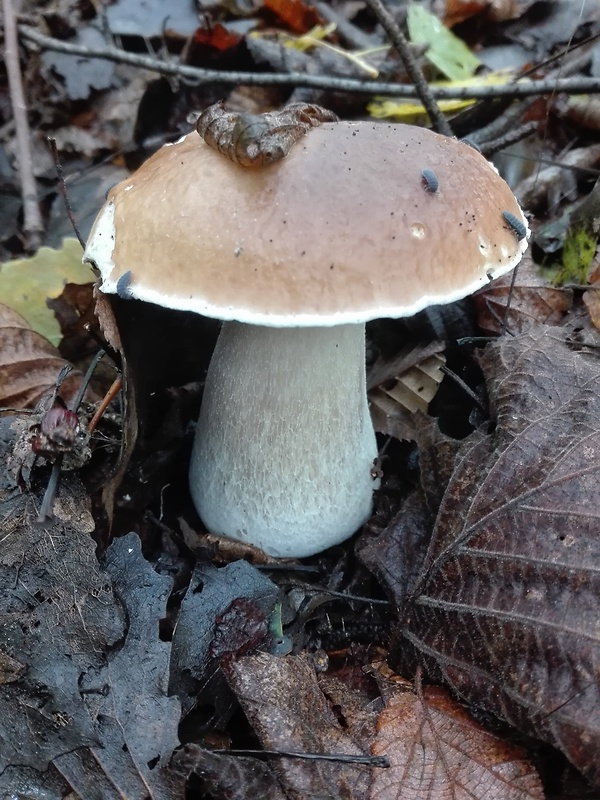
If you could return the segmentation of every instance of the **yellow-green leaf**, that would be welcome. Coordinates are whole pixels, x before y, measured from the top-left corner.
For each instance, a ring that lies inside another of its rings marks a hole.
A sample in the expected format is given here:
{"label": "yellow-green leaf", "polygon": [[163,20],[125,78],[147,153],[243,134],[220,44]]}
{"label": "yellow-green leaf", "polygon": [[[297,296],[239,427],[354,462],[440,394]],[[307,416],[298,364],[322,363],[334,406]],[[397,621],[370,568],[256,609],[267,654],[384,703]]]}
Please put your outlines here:
{"label": "yellow-green leaf", "polygon": [[[427,118],[424,107],[419,102],[408,99],[396,99],[388,97],[376,97],[366,106],[371,117],[382,119],[392,119],[410,124],[426,124]],[[513,78],[513,73],[505,71],[499,71],[459,81],[435,81],[430,83],[430,87],[450,87],[454,88],[505,84]],[[474,104],[476,100],[440,99],[436,103],[444,113],[451,113],[461,110]]]}
{"label": "yellow-green leaf", "polygon": [[407,18],[407,24],[410,39],[413,43],[429,45],[425,57],[443,74],[451,80],[462,80],[473,75],[480,63],[476,56],[470,51],[466,44],[445,27],[438,18],[421,6],[412,3],[408,5]]}
{"label": "yellow-green leaf", "polygon": [[59,343],[61,338],[60,329],[52,311],[46,306],[46,299],[58,297],[67,283],[83,284],[92,282],[95,278],[90,266],[81,263],[82,253],[81,247],[76,239],[66,238],[60,249],[41,247],[34,257],[15,260],[0,265],[0,302],[20,313],[27,321],[33,330],[39,333],[55,345]]}

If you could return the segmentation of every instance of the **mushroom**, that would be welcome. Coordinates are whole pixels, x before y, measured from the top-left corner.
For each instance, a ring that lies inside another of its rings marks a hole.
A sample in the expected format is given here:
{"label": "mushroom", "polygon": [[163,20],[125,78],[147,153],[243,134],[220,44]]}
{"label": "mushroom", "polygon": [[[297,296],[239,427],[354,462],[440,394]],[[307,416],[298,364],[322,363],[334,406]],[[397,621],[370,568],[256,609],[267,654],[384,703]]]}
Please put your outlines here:
{"label": "mushroom", "polygon": [[372,469],[377,450],[365,390],[365,322],[374,318],[410,316],[430,305],[454,302],[514,268],[528,245],[507,219],[513,218],[528,232],[526,220],[509,187],[480,153],[462,142],[413,126],[336,122],[311,129],[284,159],[264,168],[244,169],[211,148],[194,132],[162,148],[128,179],[113,188],[94,225],[83,259],[99,268],[103,292],[125,291],[130,297],[176,309],[191,311],[224,321],[207,376],[190,466],[190,489],[196,507],[208,531],[260,547],[271,556],[303,558],[349,538],[371,514],[373,489],[378,485]]}

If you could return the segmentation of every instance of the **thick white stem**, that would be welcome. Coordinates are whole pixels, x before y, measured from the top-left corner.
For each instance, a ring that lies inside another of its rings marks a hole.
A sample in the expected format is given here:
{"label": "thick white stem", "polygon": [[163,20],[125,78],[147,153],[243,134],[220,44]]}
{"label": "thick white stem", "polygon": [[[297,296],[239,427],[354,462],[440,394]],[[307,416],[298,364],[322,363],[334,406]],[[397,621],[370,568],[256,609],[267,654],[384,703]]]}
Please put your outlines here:
{"label": "thick white stem", "polygon": [[318,552],[350,537],[369,516],[372,505],[372,491],[377,486],[370,473],[377,449],[366,398],[365,377],[364,324],[321,328],[272,328],[232,322],[224,324],[209,368],[190,466],[191,494],[201,518],[210,532],[253,544],[273,556],[303,557]]}

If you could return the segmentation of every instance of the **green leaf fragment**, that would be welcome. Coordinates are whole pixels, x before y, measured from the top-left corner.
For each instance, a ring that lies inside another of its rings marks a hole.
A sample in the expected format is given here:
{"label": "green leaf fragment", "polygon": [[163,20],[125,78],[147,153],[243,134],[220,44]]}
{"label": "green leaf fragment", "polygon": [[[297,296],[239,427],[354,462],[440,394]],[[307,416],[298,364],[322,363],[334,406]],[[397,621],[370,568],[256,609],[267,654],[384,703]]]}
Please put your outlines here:
{"label": "green leaf fragment", "polygon": [[65,238],[60,249],[42,247],[33,257],[14,260],[0,265],[0,302],[20,313],[27,321],[33,330],[39,333],[55,345],[59,343],[61,338],[60,327],[53,314],[46,304],[46,299],[53,299],[59,296],[67,283],[85,284],[94,281],[95,277],[89,266],[82,264],[82,251],[77,239]]}
{"label": "green leaf fragment", "polygon": [[469,49],[465,43],[444,26],[438,18],[423,7],[410,2],[407,12],[407,23],[410,40],[414,43],[428,45],[426,56],[427,60],[450,80],[463,80],[472,76],[481,63]]}

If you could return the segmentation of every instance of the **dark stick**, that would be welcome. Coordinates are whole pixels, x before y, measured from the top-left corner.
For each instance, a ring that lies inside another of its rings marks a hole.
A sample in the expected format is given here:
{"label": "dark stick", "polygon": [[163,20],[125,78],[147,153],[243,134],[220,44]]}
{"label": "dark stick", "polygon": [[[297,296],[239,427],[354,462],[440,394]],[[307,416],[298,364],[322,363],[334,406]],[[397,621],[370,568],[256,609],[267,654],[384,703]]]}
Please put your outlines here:
{"label": "dark stick", "polygon": [[[45,49],[90,58],[100,58],[143,68],[164,75],[175,75],[187,80],[192,85],[211,83],[233,86],[239,84],[252,85],[305,87],[365,94],[377,94],[408,98],[419,98],[415,86],[373,81],[365,81],[299,73],[259,73],[202,69],[127,52],[114,47],[100,48],[90,48],[73,44],[45,36],[29,26],[21,25],[19,31],[23,38],[33,42]],[[600,93],[600,78],[567,78],[513,83],[495,86],[449,87],[429,87],[430,94],[439,99],[481,99],[501,97],[520,97],[540,95],[550,92],[583,93]]]}
{"label": "dark stick", "polygon": [[69,200],[67,188],[55,138],[51,137],[47,137],[51,153],[53,158],[58,179],[58,185],[65,207],[67,215],[76,236],[83,250],[85,250],[85,243],[81,235],[77,225],[71,205]]}
{"label": "dark stick", "polygon": [[[63,456],[61,453],[57,458],[52,468],[51,474],[47,485],[37,519],[37,523],[43,525],[51,521],[53,517],[52,508],[58,488],[63,460]],[[83,378],[76,394],[69,405],[70,410],[76,412],[81,402],[94,372],[99,362],[105,353],[102,349],[94,358],[90,364]]]}
{"label": "dark stick", "polygon": [[436,131],[447,136],[453,136],[453,132],[444,115],[440,110],[420,68],[410,48],[409,43],[395,20],[381,0],[366,0],[368,5],[374,12],[401,58],[405,68],[429,117],[431,124]]}
{"label": "dark stick", "polygon": [[273,757],[292,758],[362,764],[382,768],[389,768],[390,764],[387,756],[366,756],[347,754],[325,754],[262,750],[249,750],[242,749],[238,750],[213,750],[212,752],[222,755],[244,756],[257,757]]}
{"label": "dark stick", "polygon": [[3,0],[5,65],[7,74],[10,99],[15,127],[16,153],[20,179],[23,204],[23,228],[29,250],[37,250],[41,244],[44,227],[37,196],[37,188],[33,168],[30,131],[19,58],[17,28],[14,9],[11,0]]}
{"label": "dark stick", "polygon": [[532,121],[525,124],[509,132],[498,138],[487,142],[483,142],[480,146],[481,151],[487,158],[501,150],[526,138],[536,132],[537,128],[537,123]]}

